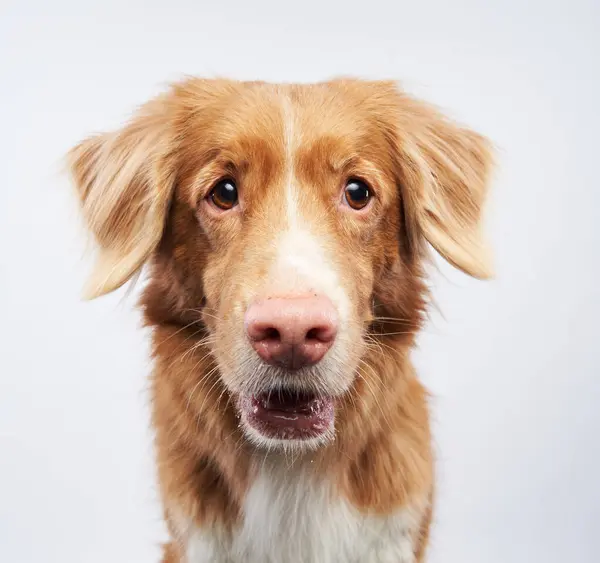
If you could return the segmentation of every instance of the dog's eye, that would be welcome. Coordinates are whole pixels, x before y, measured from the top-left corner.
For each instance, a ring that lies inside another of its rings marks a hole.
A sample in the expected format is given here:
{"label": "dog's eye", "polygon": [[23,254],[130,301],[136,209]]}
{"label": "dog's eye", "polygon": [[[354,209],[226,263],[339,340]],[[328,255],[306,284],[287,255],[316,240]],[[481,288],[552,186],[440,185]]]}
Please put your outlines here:
{"label": "dog's eye", "polygon": [[238,192],[234,181],[230,179],[222,179],[214,186],[209,195],[210,200],[217,208],[224,210],[232,209],[238,202]]}
{"label": "dog's eye", "polygon": [[364,209],[372,197],[372,193],[366,183],[358,179],[350,179],[345,187],[344,196],[347,203],[352,209],[357,210]]}

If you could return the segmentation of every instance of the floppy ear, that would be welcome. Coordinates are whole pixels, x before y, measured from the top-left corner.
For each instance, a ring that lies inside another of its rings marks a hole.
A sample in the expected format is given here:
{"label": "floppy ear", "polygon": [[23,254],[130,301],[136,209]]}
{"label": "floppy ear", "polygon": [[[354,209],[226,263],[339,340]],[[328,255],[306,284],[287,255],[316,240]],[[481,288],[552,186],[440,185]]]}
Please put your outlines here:
{"label": "floppy ear", "polygon": [[79,196],[83,217],[99,248],[99,255],[84,292],[85,298],[92,299],[115,290],[131,278],[142,266],[160,241],[175,180],[175,170],[171,163],[173,151],[173,140],[167,106],[164,99],[159,98],[146,104],[122,130],[88,138],[72,149],[68,156],[68,164]]}
{"label": "floppy ear", "polygon": [[475,278],[486,279],[493,276],[492,256],[482,233],[481,222],[492,165],[491,146],[485,138],[468,129],[462,128],[446,119],[432,107],[401,94],[399,105],[397,140],[401,153],[400,162],[405,204],[410,215],[408,227],[419,232],[449,263]]}

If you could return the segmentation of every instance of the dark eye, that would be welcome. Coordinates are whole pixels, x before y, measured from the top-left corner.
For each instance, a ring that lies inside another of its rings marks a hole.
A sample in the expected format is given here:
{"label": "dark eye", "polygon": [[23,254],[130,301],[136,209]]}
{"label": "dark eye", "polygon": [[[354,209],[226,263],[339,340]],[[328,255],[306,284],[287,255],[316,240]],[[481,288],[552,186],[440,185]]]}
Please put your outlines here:
{"label": "dark eye", "polygon": [[372,193],[366,183],[361,180],[355,179],[350,179],[345,188],[345,194],[344,192],[345,200],[352,209],[359,210],[365,208],[372,196]]}
{"label": "dark eye", "polygon": [[238,202],[238,192],[234,181],[230,179],[221,179],[214,187],[209,194],[209,198],[216,207],[223,210],[228,210],[233,208]]}

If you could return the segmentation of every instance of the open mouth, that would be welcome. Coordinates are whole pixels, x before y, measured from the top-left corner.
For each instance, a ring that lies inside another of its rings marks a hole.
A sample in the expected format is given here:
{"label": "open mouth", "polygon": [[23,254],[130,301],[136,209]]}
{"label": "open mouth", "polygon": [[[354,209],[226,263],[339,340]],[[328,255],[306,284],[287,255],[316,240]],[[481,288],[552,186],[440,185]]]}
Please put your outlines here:
{"label": "open mouth", "polygon": [[288,440],[302,440],[321,437],[332,430],[334,417],[334,402],[332,397],[318,396],[310,393],[287,390],[278,390],[268,393],[264,393],[257,395],[245,395],[240,398],[239,407],[243,418],[248,425],[265,438]]}

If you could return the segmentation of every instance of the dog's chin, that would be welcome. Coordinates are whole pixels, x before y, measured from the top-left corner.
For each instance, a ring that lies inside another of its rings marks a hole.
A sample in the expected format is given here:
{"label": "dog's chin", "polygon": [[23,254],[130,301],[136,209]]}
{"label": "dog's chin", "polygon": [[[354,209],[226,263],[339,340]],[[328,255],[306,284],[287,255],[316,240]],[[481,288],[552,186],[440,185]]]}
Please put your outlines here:
{"label": "dog's chin", "polygon": [[258,394],[239,394],[237,404],[243,430],[250,441],[260,448],[276,451],[310,451],[330,443],[334,437],[335,402],[334,396],[318,395],[308,392],[280,390]]}

